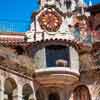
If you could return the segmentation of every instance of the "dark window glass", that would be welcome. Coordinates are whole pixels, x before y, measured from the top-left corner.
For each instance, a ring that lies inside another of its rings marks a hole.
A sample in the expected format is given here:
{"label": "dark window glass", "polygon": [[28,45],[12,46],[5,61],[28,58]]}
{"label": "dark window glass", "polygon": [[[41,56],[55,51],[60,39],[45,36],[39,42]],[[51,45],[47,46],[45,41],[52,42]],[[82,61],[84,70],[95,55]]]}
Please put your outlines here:
{"label": "dark window glass", "polygon": [[68,67],[69,65],[69,48],[64,46],[58,46],[50,45],[52,46],[47,46],[46,49],[46,62],[48,67],[53,67],[59,65],[55,63],[59,60],[63,62],[67,62]]}

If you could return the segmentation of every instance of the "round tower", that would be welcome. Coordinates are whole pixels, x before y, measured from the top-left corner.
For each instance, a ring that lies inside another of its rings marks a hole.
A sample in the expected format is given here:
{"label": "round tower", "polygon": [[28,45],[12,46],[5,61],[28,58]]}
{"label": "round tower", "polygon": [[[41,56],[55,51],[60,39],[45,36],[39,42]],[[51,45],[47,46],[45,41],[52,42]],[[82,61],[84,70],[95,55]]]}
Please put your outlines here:
{"label": "round tower", "polygon": [[[78,97],[76,97],[77,94],[78,96],[81,88],[82,95],[83,93],[84,95],[83,90],[86,91],[88,97],[83,97],[84,99],[81,100],[89,100],[90,97],[88,89],[84,84],[81,84],[80,79],[80,57],[79,59],[80,53],[80,46],[87,47],[91,47],[91,32],[88,30],[87,17],[85,14],[84,8],[81,4],[82,1],[78,0],[41,0],[41,4],[40,11],[32,14],[32,21],[33,21],[31,25],[30,31],[26,33],[27,39],[28,37],[27,42],[32,42],[32,50],[33,60],[35,64],[37,67],[34,73],[33,77],[33,81],[35,85],[36,89],[36,95],[39,100],[44,100],[42,99],[49,100],[72,100]],[[81,94],[79,98],[82,98]]]}

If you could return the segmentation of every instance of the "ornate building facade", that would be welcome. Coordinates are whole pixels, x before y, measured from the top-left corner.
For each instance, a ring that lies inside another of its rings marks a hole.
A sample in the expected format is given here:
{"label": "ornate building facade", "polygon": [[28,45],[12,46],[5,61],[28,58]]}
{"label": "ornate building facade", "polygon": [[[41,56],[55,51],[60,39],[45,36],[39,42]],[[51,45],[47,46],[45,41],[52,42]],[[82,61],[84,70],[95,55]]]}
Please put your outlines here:
{"label": "ornate building facade", "polygon": [[40,10],[37,12],[33,12],[32,17],[32,22],[30,26],[30,30],[24,33],[12,33],[10,32],[0,33],[0,100],[100,100],[100,17],[100,5],[91,6],[89,7],[81,0],[40,0]]}

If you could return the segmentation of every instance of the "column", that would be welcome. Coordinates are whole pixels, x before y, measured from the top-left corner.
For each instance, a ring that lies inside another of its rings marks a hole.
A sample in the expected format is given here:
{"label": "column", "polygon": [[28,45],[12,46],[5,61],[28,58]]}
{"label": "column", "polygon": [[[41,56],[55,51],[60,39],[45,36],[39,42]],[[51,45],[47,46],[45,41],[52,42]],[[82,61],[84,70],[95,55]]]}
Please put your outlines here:
{"label": "column", "polygon": [[0,100],[4,100],[4,79],[2,78],[0,78]]}
{"label": "column", "polygon": [[36,53],[36,54],[34,58],[34,61],[36,65],[40,68],[45,68],[46,66],[46,59],[45,48],[41,49]]}
{"label": "column", "polygon": [[70,57],[71,69],[77,71],[75,72],[79,72],[79,57],[78,52],[74,49],[76,48],[70,47]]}
{"label": "column", "polygon": [[13,92],[13,100],[23,100],[22,91],[22,86],[18,85],[17,87]]}
{"label": "column", "polygon": [[30,82],[30,84],[32,88],[33,92],[30,96],[29,99],[32,100],[37,100],[36,95],[36,90],[33,82]]}

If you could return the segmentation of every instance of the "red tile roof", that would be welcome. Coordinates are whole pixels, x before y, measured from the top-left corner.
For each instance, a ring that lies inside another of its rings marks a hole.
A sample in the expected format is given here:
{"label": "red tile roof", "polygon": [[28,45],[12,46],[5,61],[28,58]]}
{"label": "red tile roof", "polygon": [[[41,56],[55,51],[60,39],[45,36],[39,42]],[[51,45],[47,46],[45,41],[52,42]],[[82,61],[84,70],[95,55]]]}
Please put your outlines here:
{"label": "red tile roof", "polygon": [[12,44],[13,45],[25,43],[25,34],[23,33],[16,33],[12,32],[14,33],[10,32],[12,33],[8,32],[1,32],[0,35],[0,44],[5,44],[9,45],[7,44],[11,45]]}

